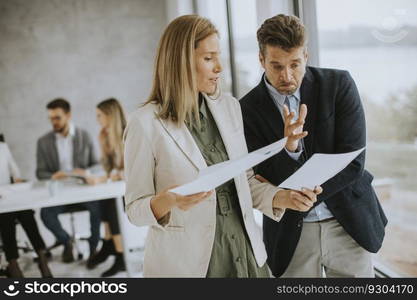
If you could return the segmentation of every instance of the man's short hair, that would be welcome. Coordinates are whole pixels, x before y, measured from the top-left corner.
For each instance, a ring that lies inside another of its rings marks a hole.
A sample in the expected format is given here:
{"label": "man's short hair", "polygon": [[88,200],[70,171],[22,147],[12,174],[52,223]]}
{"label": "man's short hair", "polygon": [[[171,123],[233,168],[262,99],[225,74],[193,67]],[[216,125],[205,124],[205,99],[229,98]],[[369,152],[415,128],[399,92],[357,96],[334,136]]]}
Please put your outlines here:
{"label": "man's short hair", "polygon": [[49,102],[46,107],[48,108],[46,109],[55,109],[59,108],[63,109],[65,113],[67,113],[71,111],[71,107],[69,102],[66,100],[62,98],[58,98]]}
{"label": "man's short hair", "polygon": [[258,30],[257,33],[257,37],[260,51],[263,56],[265,54],[265,50],[267,45],[273,46],[277,46],[281,48],[286,51],[288,51],[293,48],[305,46],[306,42],[306,35],[304,26],[299,18],[282,14],[279,14],[264,21],[264,22]]}

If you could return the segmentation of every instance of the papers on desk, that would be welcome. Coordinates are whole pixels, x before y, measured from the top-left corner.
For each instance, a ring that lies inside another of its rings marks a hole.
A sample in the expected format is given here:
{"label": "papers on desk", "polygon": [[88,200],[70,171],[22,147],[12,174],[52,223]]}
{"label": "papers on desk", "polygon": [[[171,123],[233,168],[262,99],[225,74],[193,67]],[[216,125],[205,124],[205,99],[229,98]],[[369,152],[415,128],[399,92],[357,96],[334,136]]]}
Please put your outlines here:
{"label": "papers on desk", "polygon": [[206,192],[214,189],[224,183],[228,181],[267,159],[281,151],[285,146],[287,138],[283,138],[283,139],[252,152],[240,158],[219,163],[206,168],[200,171],[198,177],[194,180],[188,183],[170,190],[170,192],[176,193],[182,195],[189,195],[201,192]]}
{"label": "papers on desk", "polygon": [[278,186],[281,187],[296,190],[301,190],[301,188],[308,188],[313,190],[315,186],[321,185],[336,175],[341,171],[361,153],[366,147],[349,153],[337,154],[324,154],[316,153],[293,174]]}

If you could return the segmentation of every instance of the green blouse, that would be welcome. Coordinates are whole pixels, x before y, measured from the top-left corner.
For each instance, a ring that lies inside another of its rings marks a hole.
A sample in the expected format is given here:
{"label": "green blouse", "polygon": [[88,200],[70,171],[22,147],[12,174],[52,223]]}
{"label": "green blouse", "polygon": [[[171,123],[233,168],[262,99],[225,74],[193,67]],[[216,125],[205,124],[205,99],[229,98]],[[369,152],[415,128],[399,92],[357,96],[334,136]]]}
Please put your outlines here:
{"label": "green blouse", "polygon": [[[216,188],[217,201],[216,204],[216,227],[214,243],[208,270],[207,277],[269,277],[269,271],[266,264],[262,267],[258,267],[244,225],[236,188],[233,180],[231,180]],[[200,95],[199,102],[200,100],[199,114],[201,126],[193,125],[188,127],[208,166],[228,160],[228,155],[221,136],[214,119],[203,97]]]}

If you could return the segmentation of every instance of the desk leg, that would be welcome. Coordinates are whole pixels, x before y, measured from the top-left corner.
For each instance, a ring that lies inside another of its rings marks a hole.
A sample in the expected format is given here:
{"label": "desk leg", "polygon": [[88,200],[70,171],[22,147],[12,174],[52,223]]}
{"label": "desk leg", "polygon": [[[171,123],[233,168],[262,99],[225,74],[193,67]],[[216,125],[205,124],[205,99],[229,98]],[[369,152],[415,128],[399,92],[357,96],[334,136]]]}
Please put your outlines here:
{"label": "desk leg", "polygon": [[129,250],[127,240],[127,235],[125,229],[124,221],[123,221],[126,217],[124,210],[123,204],[123,200],[120,196],[116,201],[117,210],[119,226],[122,239],[123,247],[123,254],[126,267],[127,276],[129,277],[133,277],[133,273],[131,264],[129,264]]}

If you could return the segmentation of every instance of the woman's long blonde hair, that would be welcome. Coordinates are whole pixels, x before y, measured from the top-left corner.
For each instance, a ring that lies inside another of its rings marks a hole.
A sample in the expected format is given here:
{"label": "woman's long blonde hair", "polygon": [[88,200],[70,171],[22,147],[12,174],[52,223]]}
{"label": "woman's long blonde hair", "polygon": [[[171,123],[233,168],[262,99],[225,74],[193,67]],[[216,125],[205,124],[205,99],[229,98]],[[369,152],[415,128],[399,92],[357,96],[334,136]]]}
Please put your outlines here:
{"label": "woman's long blonde hair", "polygon": [[121,104],[115,98],[111,98],[100,102],[97,106],[97,108],[106,115],[109,123],[108,127],[101,130],[99,138],[102,152],[102,164],[107,173],[110,173],[113,169],[122,170],[123,168],[123,133],[126,127],[126,118]]}
{"label": "woman's long blonde hair", "polygon": [[195,120],[199,121],[198,112],[198,97],[196,69],[195,51],[200,41],[213,34],[219,34],[214,25],[207,19],[197,15],[184,15],[173,20],[165,30],[160,40],[156,56],[154,74],[152,90],[146,103],[154,103],[159,104],[160,108],[158,115],[161,119],[170,119],[180,127],[185,121],[192,123]]}

